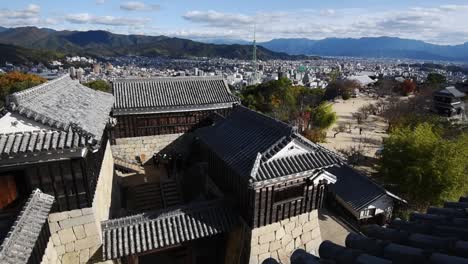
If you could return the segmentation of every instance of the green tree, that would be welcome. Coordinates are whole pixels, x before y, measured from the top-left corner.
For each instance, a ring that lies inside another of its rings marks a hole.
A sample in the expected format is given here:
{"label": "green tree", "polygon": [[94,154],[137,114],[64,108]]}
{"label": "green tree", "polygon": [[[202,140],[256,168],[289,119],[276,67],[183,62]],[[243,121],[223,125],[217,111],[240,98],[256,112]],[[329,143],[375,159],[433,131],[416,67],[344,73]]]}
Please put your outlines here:
{"label": "green tree", "polygon": [[311,114],[311,123],[313,127],[323,130],[325,130],[329,128],[336,122],[337,118],[336,113],[333,111],[332,104],[327,103],[323,101],[320,105],[312,109]]}
{"label": "green tree", "polygon": [[446,77],[440,74],[436,73],[429,73],[428,75],[425,83],[429,86],[434,89],[438,89],[447,82]]}
{"label": "green tree", "polygon": [[439,205],[446,200],[454,200],[468,192],[468,134],[464,133],[456,138],[448,139],[443,138],[440,130],[430,123],[424,122],[414,126],[400,127],[393,130],[388,138],[384,140],[382,155],[380,162],[379,171],[385,182],[390,185],[395,187],[396,191],[410,201],[416,209],[423,209],[432,204]]}
{"label": "green tree", "polygon": [[86,83],[84,83],[84,85],[91,88],[95,90],[106,92],[111,92],[111,87],[106,81],[102,80],[96,80]]}

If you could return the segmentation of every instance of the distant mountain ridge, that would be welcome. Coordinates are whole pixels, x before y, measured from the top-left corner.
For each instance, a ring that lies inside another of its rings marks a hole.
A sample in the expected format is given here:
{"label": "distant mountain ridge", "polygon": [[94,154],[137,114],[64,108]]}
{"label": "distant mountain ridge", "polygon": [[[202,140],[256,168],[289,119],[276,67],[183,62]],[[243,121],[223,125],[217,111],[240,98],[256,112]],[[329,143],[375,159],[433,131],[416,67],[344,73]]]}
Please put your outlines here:
{"label": "distant mountain ridge", "polygon": [[276,39],[258,44],[273,51],[284,52],[292,55],[297,54],[328,56],[374,57],[419,59],[426,60],[439,60],[468,61],[468,42],[460,45],[438,45],[427,43],[423,41],[390,37],[368,37],[359,39],[345,38],[329,38],[321,40],[301,39]]}
{"label": "distant mountain ridge", "polygon": [[54,60],[63,58],[63,54],[52,51],[37,50],[29,49],[12,45],[6,44],[0,44],[0,66],[7,62],[12,63],[16,65],[25,65],[33,63],[37,64],[38,63],[47,64]]}
{"label": "distant mountain ridge", "polygon": [[[30,49],[38,49],[49,50],[69,54],[103,56],[135,55],[148,56],[191,57],[221,57],[235,59],[250,59],[252,56],[252,47],[248,45],[219,45],[196,42],[191,40],[161,36],[129,35],[116,34],[106,31],[99,30],[93,31],[56,31],[49,29],[42,29],[34,27],[21,27],[17,28],[11,28],[0,32],[0,43],[19,46]],[[273,59],[289,59],[306,58],[303,56],[289,55],[285,53],[274,52],[260,46],[257,52],[259,58],[264,60]]]}

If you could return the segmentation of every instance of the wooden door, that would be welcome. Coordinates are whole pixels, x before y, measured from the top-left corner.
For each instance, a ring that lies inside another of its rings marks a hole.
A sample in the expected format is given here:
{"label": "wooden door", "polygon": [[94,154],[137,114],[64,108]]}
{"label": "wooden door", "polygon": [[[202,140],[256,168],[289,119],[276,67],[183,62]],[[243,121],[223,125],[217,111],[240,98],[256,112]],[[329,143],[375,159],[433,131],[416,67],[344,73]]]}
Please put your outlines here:
{"label": "wooden door", "polygon": [[16,183],[14,175],[0,175],[0,209],[2,209],[6,207],[14,201],[16,200],[17,196],[17,190]]}

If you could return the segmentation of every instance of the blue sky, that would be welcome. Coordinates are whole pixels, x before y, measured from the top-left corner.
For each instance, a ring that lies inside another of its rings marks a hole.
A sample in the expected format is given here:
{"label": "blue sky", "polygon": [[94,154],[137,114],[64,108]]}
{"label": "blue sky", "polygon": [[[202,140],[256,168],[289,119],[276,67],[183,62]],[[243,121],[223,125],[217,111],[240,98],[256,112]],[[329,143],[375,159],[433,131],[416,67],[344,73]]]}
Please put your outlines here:
{"label": "blue sky", "polygon": [[101,29],[124,34],[165,35],[199,39],[210,38],[252,39],[254,23],[256,25],[258,41],[263,41],[275,38],[303,38],[320,39],[328,37],[346,37],[391,36],[424,40],[432,43],[453,44],[468,42],[468,0],[437,1],[433,0],[395,0],[391,1],[379,0],[340,1],[336,0],[321,1],[311,0],[261,0],[216,1],[212,0],[153,0],[137,1],[115,0],[79,0],[71,1],[35,0],[21,0],[9,1],[3,0],[0,4],[0,27],[32,26],[45,27],[61,30],[90,30]]}

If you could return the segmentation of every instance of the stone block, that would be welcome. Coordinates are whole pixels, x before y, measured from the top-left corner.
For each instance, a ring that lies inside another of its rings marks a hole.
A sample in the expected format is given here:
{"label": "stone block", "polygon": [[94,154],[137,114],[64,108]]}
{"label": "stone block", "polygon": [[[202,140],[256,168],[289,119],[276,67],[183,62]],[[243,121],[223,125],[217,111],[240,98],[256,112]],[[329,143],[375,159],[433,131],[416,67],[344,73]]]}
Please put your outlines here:
{"label": "stone block", "polygon": [[251,255],[249,260],[249,264],[259,264],[258,260],[258,256],[256,255],[251,256],[253,255]]}
{"label": "stone block", "polygon": [[271,257],[271,255],[268,251],[267,253],[260,254],[258,258],[259,263],[261,263],[265,260]]}
{"label": "stone block", "polygon": [[58,231],[58,235],[60,239],[61,243],[62,244],[66,244],[72,242],[76,240],[76,238],[72,229],[73,228],[68,228]]}
{"label": "stone block", "polygon": [[56,246],[55,249],[57,255],[59,255],[59,256],[64,254],[65,252],[65,245],[59,245],[61,246]]}
{"label": "stone block", "polygon": [[282,227],[276,231],[275,236],[276,240],[281,240],[286,234],[286,233],[283,227]]}
{"label": "stone block", "polygon": [[79,264],[79,253],[77,252],[69,252],[64,254],[61,263],[64,264]]}
{"label": "stone block", "polygon": [[82,214],[83,215],[88,215],[93,214],[93,209],[91,208],[83,208],[82,210],[81,208]]}
{"label": "stone block", "polygon": [[299,237],[295,238],[295,244],[294,242],[295,248],[295,249],[299,248],[303,244],[301,239],[302,238]]}
{"label": "stone block", "polygon": [[54,246],[56,246],[56,247],[61,245],[62,244],[60,240],[59,235],[57,233],[53,233],[51,236]]}
{"label": "stone block", "polygon": [[284,226],[286,224],[290,222],[290,219],[288,218],[285,219],[280,221],[280,225]]}
{"label": "stone block", "polygon": [[98,235],[94,235],[96,236],[87,237],[83,239],[79,240],[76,241],[75,245],[75,249],[76,251],[80,251],[84,249],[88,249],[101,244],[101,243],[100,239]]}
{"label": "stone block", "polygon": [[256,237],[252,237],[251,242],[251,247],[257,246],[259,245],[259,241],[258,236]]}
{"label": "stone block", "polygon": [[288,254],[289,254],[294,250],[295,246],[295,242],[296,241],[292,240],[286,245],[285,249]]}
{"label": "stone block", "polygon": [[287,244],[288,244],[293,240],[292,235],[288,234],[287,234],[282,238],[281,243],[283,248],[285,248]]}
{"label": "stone block", "polygon": [[305,244],[305,247],[306,251],[310,253],[315,252],[317,251],[322,241],[320,240],[322,239],[315,239]]}
{"label": "stone block", "polygon": [[93,221],[93,223],[89,223],[84,225],[84,229],[87,236],[91,236],[96,235],[98,234],[98,230],[96,225]]}
{"label": "stone block", "polygon": [[55,233],[59,231],[60,229],[60,227],[58,223],[56,222],[53,222],[49,223],[50,232],[53,233]]}
{"label": "stone block", "polygon": [[313,239],[312,232],[310,231],[308,232],[303,232],[301,236],[301,241],[302,239],[303,243],[307,243]]}
{"label": "stone block", "polygon": [[313,211],[309,213],[309,220],[319,219],[318,218],[318,210],[313,210]]}
{"label": "stone block", "polygon": [[74,250],[74,242],[71,242],[65,245],[65,252],[73,252]]}
{"label": "stone block", "polygon": [[281,248],[281,241],[277,240],[279,241],[274,241],[270,242],[269,251],[272,252],[277,250]]}
{"label": "stone block", "polygon": [[80,258],[80,263],[87,263],[90,258],[90,254],[89,249],[85,249],[81,251],[80,250],[79,260]]}
{"label": "stone block", "polygon": [[289,263],[290,259],[289,260],[289,255],[286,251],[285,249],[281,249],[277,251],[278,256],[279,260],[279,262],[283,264],[288,263]]}
{"label": "stone block", "polygon": [[321,228],[317,227],[316,228],[312,230],[312,235],[313,239],[317,239],[317,238],[321,239],[321,236],[320,229]]}
{"label": "stone block", "polygon": [[64,220],[69,218],[69,216],[67,212],[59,212],[61,213],[56,213],[50,214],[48,220],[49,218],[49,222],[56,222]]}
{"label": "stone block", "polygon": [[293,229],[296,227],[296,223],[292,221],[288,222],[290,223],[285,224],[284,228],[286,233],[289,234],[291,234]]}
{"label": "stone block", "polygon": [[301,226],[297,226],[297,227],[293,229],[291,233],[292,233],[292,237],[295,238],[299,237],[302,233],[302,228]]}
{"label": "stone block", "polygon": [[273,232],[269,233],[268,233],[260,236],[259,239],[259,243],[260,245],[266,243],[268,243],[275,240],[275,233]]}
{"label": "stone block", "polygon": [[86,237],[86,235],[84,227],[80,225],[81,226],[77,226],[73,227],[73,230],[76,238],[78,239],[82,239]]}
{"label": "stone block", "polygon": [[299,215],[299,222],[302,226],[303,225],[309,221],[309,215],[310,214],[307,213]]}
{"label": "stone block", "polygon": [[81,209],[78,209],[74,210],[68,211],[68,213],[70,217],[71,218],[73,218],[77,217],[82,216],[82,213]]}
{"label": "stone block", "polygon": [[312,231],[314,228],[318,227],[318,223],[317,220],[312,220],[310,221],[305,224],[304,224],[303,228],[304,232]]}
{"label": "stone block", "polygon": [[74,218],[64,220],[59,222],[61,228],[69,228],[74,226],[83,225],[89,223],[91,223],[95,221],[94,215],[84,215],[86,216],[82,216]]}

